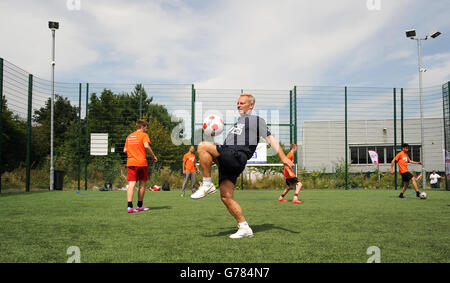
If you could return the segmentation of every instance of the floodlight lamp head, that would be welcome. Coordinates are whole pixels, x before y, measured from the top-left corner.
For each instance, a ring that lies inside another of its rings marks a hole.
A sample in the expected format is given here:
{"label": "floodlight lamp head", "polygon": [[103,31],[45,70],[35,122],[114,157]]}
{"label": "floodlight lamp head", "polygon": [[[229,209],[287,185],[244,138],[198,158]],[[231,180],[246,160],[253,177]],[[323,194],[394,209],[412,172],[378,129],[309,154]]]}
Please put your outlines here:
{"label": "floodlight lamp head", "polygon": [[429,34],[431,35],[428,35],[432,38],[435,38],[439,36],[440,35],[442,34],[438,31],[435,31]]}
{"label": "floodlight lamp head", "polygon": [[53,30],[59,29],[59,23],[57,22],[49,21],[48,23],[48,27]]}
{"label": "floodlight lamp head", "polygon": [[414,39],[415,36],[416,38],[416,30],[407,30],[406,33],[406,37],[413,39]]}

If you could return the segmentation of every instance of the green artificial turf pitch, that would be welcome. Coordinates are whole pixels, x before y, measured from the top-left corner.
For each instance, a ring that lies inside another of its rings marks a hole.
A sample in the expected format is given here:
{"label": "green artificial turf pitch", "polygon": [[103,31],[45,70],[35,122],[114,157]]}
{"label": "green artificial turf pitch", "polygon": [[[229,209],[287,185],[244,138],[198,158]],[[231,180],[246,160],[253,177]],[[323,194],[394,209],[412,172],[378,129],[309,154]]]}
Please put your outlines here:
{"label": "green artificial turf pitch", "polygon": [[[254,238],[229,239],[228,236],[238,230],[235,221],[220,200],[220,192],[198,200],[191,200],[188,195],[182,199],[179,191],[146,192],[144,204],[151,210],[132,214],[126,213],[126,191],[57,191],[2,194],[0,198],[0,262],[66,262],[73,254],[67,250],[73,246],[80,248],[80,262],[215,263],[312,263],[339,262],[364,263],[374,254],[366,252],[372,245],[379,248],[380,261],[384,263],[393,262],[411,263],[420,262],[450,262],[450,191],[427,191],[429,199],[419,200],[408,190],[405,199],[398,199],[398,190],[304,190],[299,195],[304,204],[280,203],[276,200],[282,191],[270,190],[235,191],[235,199],[241,204],[244,214],[254,233]],[[286,197],[291,201],[293,194],[292,190]]]}

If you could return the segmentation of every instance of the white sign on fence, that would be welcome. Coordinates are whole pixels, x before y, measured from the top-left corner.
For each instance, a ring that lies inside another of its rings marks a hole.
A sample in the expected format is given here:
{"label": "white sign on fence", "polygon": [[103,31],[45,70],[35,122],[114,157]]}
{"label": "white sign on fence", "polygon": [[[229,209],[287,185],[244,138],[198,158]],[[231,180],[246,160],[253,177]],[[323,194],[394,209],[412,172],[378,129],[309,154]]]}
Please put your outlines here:
{"label": "white sign on fence", "polygon": [[109,155],[108,154],[108,133],[91,133],[90,155],[101,156]]}
{"label": "white sign on fence", "polygon": [[247,161],[248,164],[258,164],[267,163],[267,144],[265,143],[258,143],[256,150],[253,155],[252,158]]}

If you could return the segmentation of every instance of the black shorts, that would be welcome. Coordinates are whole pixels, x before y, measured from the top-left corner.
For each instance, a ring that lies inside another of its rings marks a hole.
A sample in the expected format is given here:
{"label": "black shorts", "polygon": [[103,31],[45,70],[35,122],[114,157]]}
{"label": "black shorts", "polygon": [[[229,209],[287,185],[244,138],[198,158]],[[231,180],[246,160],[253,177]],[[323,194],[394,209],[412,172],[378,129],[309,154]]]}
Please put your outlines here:
{"label": "black shorts", "polygon": [[216,148],[220,155],[217,159],[219,168],[219,185],[224,180],[229,180],[235,185],[238,177],[242,173],[245,168],[247,161],[247,156],[244,152],[235,150],[233,147],[217,145]]}
{"label": "black shorts", "polygon": [[406,172],[401,174],[402,178],[402,181],[405,182],[409,182],[413,177],[413,176],[410,172]]}
{"label": "black shorts", "polygon": [[297,178],[295,177],[293,178],[286,179],[286,184],[289,186],[296,184],[299,182]]}

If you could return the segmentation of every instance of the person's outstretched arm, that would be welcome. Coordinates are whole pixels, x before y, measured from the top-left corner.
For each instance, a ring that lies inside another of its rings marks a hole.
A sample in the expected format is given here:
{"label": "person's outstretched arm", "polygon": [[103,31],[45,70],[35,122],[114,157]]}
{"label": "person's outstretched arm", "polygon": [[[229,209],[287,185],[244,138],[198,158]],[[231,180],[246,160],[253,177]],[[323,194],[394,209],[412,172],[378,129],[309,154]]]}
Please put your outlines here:
{"label": "person's outstretched arm", "polygon": [[266,137],[266,139],[269,144],[277,153],[282,163],[290,169],[293,170],[293,162],[287,158],[283,151],[283,150],[279,144],[279,142],[271,135],[270,135]]}

